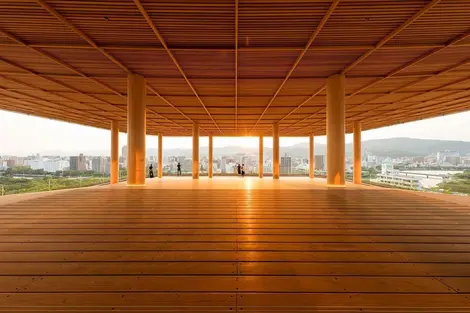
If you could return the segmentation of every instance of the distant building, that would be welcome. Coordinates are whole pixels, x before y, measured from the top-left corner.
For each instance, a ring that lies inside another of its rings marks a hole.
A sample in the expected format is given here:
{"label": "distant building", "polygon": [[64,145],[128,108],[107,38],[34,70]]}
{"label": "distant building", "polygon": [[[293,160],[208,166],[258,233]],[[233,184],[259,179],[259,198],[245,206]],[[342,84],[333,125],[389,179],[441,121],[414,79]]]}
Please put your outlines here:
{"label": "distant building", "polygon": [[121,150],[122,154],[121,152],[122,157],[127,158],[128,154],[128,150],[127,145],[123,145],[125,146],[122,146],[122,152]]}
{"label": "distant building", "polygon": [[288,175],[292,173],[292,158],[286,154],[284,155],[286,156],[281,157],[280,172],[280,174],[284,174]]}
{"label": "distant building", "polygon": [[29,167],[34,170],[43,169],[44,169],[44,164],[42,160],[30,159],[28,159],[24,161],[24,165]]}
{"label": "distant building", "polygon": [[411,177],[403,175],[378,174],[377,177],[377,182],[388,185],[401,187],[406,188],[415,189],[419,189],[421,188],[420,179],[415,177]]}
{"label": "distant building", "polygon": [[94,157],[92,160],[92,171],[98,173],[105,173],[106,169],[106,162],[105,158],[101,157]]}
{"label": "distant building", "polygon": [[8,168],[12,168],[16,166],[16,160],[12,159],[8,159],[10,160],[6,160],[6,165]]}
{"label": "distant building", "polygon": [[326,156],[324,155],[315,155],[314,160],[315,160],[314,164],[315,170],[322,171],[326,171]]}
{"label": "distant building", "polygon": [[445,162],[449,162],[446,159],[449,157],[460,157],[460,155],[458,151],[444,150],[445,151],[441,151],[437,152],[437,163],[440,164]]}
{"label": "distant building", "polygon": [[223,174],[227,173],[227,159],[224,155],[221,160],[221,173]]}
{"label": "distant building", "polygon": [[447,162],[455,166],[461,163],[461,157],[459,156],[448,156],[445,158],[445,162]]}
{"label": "distant building", "polygon": [[58,159],[55,159],[51,160],[46,160],[41,163],[43,163],[43,167],[45,172],[54,173],[58,171],[61,171],[68,166],[68,162]]}
{"label": "distant building", "polygon": [[81,171],[86,171],[86,160],[83,154],[78,155],[80,156],[71,156],[70,159],[70,170]]}
{"label": "distant building", "polygon": [[384,175],[394,175],[395,173],[393,164],[389,163],[383,163],[381,166],[381,174]]}
{"label": "distant building", "polygon": [[184,158],[182,164],[181,162],[182,168],[182,172],[191,173],[192,171],[192,166],[193,164],[192,159],[188,159]]}

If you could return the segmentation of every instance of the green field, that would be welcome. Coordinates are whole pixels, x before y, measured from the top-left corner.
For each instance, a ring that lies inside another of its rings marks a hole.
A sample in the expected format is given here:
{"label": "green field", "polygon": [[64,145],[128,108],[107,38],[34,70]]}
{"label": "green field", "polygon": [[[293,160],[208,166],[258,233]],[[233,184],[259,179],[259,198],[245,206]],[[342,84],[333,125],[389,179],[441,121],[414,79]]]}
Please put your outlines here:
{"label": "green field", "polygon": [[63,189],[76,188],[108,183],[110,178],[106,177],[88,177],[76,178],[54,177],[45,177],[29,179],[24,178],[2,177],[0,175],[0,194],[3,185],[3,195],[35,192],[39,192]]}

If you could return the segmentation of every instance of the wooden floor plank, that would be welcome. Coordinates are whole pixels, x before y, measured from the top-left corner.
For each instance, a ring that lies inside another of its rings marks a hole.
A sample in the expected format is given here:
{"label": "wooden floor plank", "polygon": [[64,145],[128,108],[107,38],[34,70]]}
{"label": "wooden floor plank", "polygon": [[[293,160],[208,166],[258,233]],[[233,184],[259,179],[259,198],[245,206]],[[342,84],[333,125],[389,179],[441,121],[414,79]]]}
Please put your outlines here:
{"label": "wooden floor plank", "polygon": [[431,296],[427,294],[363,294],[359,293],[349,294],[335,294],[321,293],[317,294],[279,293],[264,294],[256,293],[247,293],[238,295],[238,302],[239,308],[243,308],[243,311],[252,312],[321,312],[322,308],[326,312],[330,311],[337,312],[445,312],[464,312],[468,310],[469,300],[466,295],[452,294],[435,294]]}
{"label": "wooden floor plank", "polygon": [[323,263],[293,262],[288,263],[284,262],[244,262],[239,264],[239,273],[243,275],[265,275],[306,276],[310,275],[319,276],[326,276],[330,275],[337,276],[412,276],[416,277],[421,276],[427,276],[431,277],[438,276],[462,276],[470,277],[470,263],[462,264],[443,264],[421,263],[382,263],[378,264],[356,263]]}
{"label": "wooden floor plank", "polygon": [[16,276],[12,277],[0,276],[0,292],[134,292],[165,291],[178,292],[294,292],[300,293],[305,292],[328,293],[374,293],[378,292],[387,293],[455,293],[455,291],[433,278],[425,277],[363,277],[341,276],[304,276],[295,278],[276,276],[242,276],[238,277],[220,276],[68,276]]}
{"label": "wooden floor plank", "polygon": [[171,312],[234,312],[236,307],[236,293],[132,293],[128,292],[118,293],[83,293],[0,293],[0,312],[12,312],[12,308],[20,312],[72,312],[72,310],[76,310],[80,312],[147,312],[145,311],[156,312],[164,311]]}
{"label": "wooden floor plank", "polygon": [[201,276],[208,275],[216,275],[221,276],[226,275],[231,276],[237,274],[237,262],[155,262],[151,261],[145,262],[51,262],[36,262],[26,263],[0,263],[0,275],[27,276],[73,275],[151,275],[197,275]]}
{"label": "wooden floor plank", "polygon": [[377,313],[383,308],[399,312],[459,312],[470,305],[470,209],[462,205],[398,191],[333,189],[301,190],[227,190],[117,189],[103,188],[58,193],[0,207],[0,311],[16,310],[26,312],[36,305],[44,311],[65,310],[101,311],[151,310],[158,312],[305,312],[355,309]]}

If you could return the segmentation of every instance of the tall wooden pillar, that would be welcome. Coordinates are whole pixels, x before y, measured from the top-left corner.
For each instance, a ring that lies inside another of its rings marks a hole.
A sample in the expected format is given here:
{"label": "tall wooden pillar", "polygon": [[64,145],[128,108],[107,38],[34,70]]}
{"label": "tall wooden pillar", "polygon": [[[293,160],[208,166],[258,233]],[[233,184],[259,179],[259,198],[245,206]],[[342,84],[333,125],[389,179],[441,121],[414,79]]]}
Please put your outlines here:
{"label": "tall wooden pillar", "polygon": [[362,180],[362,163],[361,140],[361,124],[359,121],[355,121],[353,127],[353,138],[354,152],[353,159],[354,157],[353,172],[353,183],[356,184],[361,184]]}
{"label": "tall wooden pillar", "polygon": [[138,185],[145,185],[146,171],[146,106],[145,102],[146,90],[146,82],[142,75],[135,74],[128,74],[128,119],[127,123],[128,139],[128,172],[127,183],[129,186]]}
{"label": "tall wooden pillar", "polygon": [[111,154],[110,177],[110,184],[114,184],[118,183],[119,179],[119,130],[118,121],[116,120],[112,120],[111,123]]}
{"label": "tall wooden pillar", "polygon": [[213,177],[213,136],[211,135],[209,135],[209,143],[208,160],[208,177],[211,178]]}
{"label": "tall wooden pillar", "polygon": [[335,74],[337,75],[330,76],[327,81],[327,129],[326,133],[327,137],[327,184],[330,185],[345,186],[345,102],[344,98],[345,90],[345,76],[342,74]]}
{"label": "tall wooden pillar", "polygon": [[163,176],[163,137],[161,133],[159,133],[158,138],[158,178],[162,178]]}
{"label": "tall wooden pillar", "polygon": [[273,126],[273,179],[279,179],[280,175],[280,157],[279,128],[279,123],[274,123]]}
{"label": "tall wooden pillar", "polygon": [[315,163],[314,154],[314,136],[312,133],[309,137],[309,178],[313,179],[314,177],[314,161]]}
{"label": "tall wooden pillar", "polygon": [[194,179],[198,179],[199,177],[199,124],[194,122],[193,127],[193,142],[192,140],[193,145],[192,158],[193,163],[192,170],[192,178]]}
{"label": "tall wooden pillar", "polygon": [[259,138],[259,178],[263,178],[264,174],[264,150],[263,137],[262,134]]}

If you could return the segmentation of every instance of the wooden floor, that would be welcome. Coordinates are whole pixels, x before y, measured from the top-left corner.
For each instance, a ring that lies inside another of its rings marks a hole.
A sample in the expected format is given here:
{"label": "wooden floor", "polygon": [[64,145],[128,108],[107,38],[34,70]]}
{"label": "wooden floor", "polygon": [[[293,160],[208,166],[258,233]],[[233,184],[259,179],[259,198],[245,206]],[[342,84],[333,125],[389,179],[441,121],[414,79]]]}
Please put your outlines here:
{"label": "wooden floor", "polygon": [[0,311],[15,312],[444,312],[470,312],[470,209],[465,206],[401,191],[364,189],[271,189],[223,190],[98,188],[75,190],[0,206]]}

